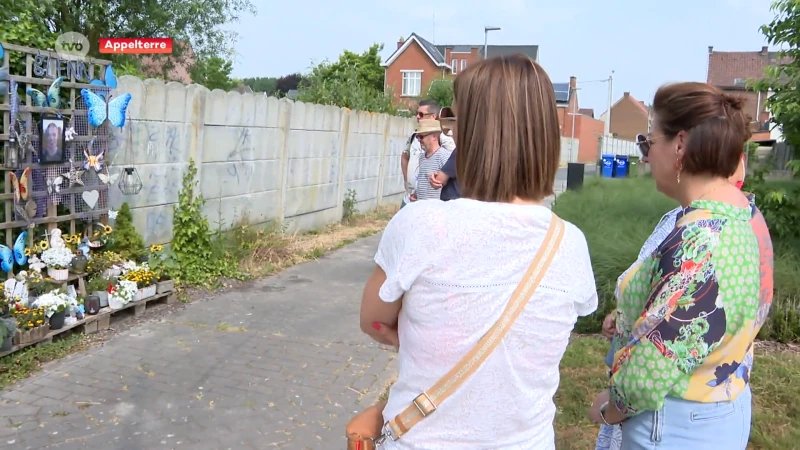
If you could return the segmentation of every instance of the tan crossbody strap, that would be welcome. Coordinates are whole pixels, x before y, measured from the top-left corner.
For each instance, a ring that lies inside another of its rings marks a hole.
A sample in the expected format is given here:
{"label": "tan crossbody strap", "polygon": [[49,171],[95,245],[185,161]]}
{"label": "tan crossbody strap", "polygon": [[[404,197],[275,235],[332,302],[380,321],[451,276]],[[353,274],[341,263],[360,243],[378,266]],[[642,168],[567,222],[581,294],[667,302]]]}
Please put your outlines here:
{"label": "tan crossbody strap", "polygon": [[564,234],[565,223],[553,213],[550,225],[541,247],[527,271],[512,295],[500,318],[478,342],[473,349],[462,358],[457,364],[432,387],[415,398],[410,406],[384,425],[382,438],[396,440],[433,412],[472,375],[473,375],[504,338],[523,310],[547,271],[560,245]]}

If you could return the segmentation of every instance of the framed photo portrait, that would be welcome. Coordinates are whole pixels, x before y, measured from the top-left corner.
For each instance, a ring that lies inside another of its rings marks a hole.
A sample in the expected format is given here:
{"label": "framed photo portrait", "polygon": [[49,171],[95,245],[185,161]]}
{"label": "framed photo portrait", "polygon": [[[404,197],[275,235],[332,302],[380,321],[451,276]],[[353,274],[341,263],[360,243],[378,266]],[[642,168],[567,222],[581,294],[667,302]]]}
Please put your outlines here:
{"label": "framed photo portrait", "polygon": [[65,123],[64,119],[54,115],[42,115],[40,123],[40,139],[39,162],[42,164],[51,164],[64,162],[65,156]]}

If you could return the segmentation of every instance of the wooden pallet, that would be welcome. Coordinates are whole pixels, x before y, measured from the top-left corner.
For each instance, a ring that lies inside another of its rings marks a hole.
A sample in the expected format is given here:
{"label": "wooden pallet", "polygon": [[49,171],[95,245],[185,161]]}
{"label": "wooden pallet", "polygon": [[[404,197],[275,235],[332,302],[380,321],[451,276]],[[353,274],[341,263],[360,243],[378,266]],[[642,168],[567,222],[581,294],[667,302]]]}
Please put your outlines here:
{"label": "wooden pallet", "polygon": [[108,307],[104,307],[95,315],[86,315],[84,319],[65,326],[57,330],[52,330],[45,336],[22,344],[14,345],[8,352],[0,352],[0,358],[28,347],[52,342],[54,338],[62,338],[75,333],[84,334],[90,334],[110,328],[111,323],[130,315],[138,316],[144,313],[148,306],[152,307],[163,304],[172,304],[177,302],[177,295],[175,291],[166,292],[138,301],[129,303],[120,309],[114,310]]}

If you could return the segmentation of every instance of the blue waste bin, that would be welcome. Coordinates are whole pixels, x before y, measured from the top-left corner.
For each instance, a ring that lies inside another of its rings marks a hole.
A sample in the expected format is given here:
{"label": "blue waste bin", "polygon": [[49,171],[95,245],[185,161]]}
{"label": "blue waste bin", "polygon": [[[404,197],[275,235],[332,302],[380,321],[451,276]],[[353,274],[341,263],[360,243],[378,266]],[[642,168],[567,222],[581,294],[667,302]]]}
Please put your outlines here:
{"label": "blue waste bin", "polygon": [[602,154],[602,164],[601,173],[602,177],[611,178],[613,177],[615,163],[615,159],[614,155],[608,154]]}
{"label": "blue waste bin", "polygon": [[615,162],[616,160],[616,165],[615,170],[614,177],[623,178],[628,176],[629,161],[629,157],[626,155],[616,155]]}

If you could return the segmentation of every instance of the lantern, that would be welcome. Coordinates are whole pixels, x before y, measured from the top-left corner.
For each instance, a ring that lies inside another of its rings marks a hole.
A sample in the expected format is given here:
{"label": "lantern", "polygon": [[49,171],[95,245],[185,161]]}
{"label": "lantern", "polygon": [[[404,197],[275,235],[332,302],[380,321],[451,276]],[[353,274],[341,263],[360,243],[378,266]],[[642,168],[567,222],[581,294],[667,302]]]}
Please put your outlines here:
{"label": "lantern", "polygon": [[133,167],[124,167],[121,176],[118,186],[122,193],[126,195],[135,195],[139,193],[143,187],[143,184],[137,170]]}

